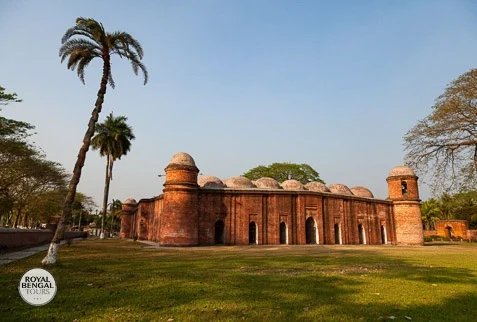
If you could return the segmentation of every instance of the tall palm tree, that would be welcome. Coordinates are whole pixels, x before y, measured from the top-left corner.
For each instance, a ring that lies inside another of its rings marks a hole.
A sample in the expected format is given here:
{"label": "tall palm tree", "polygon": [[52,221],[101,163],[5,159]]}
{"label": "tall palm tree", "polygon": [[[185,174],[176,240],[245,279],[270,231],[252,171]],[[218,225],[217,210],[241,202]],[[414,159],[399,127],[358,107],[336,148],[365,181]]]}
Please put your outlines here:
{"label": "tall palm tree", "polygon": [[442,211],[440,207],[439,203],[436,199],[432,198],[425,201],[423,202],[421,206],[422,220],[424,224],[425,228],[425,230],[430,230],[434,225],[434,221],[439,220],[442,215]]}
{"label": "tall palm tree", "polygon": [[[131,146],[131,142],[135,137],[131,127],[126,122],[128,117],[122,116],[114,117],[112,112],[110,113],[104,122],[97,124],[95,132],[97,133],[92,139],[91,144],[94,150],[99,150],[100,156],[106,156],[106,170],[104,190],[103,201],[103,214],[106,214],[108,199],[110,182],[112,179],[112,173],[114,162],[129,152]],[[104,238],[105,215],[102,216],[101,234],[101,238]]]}
{"label": "tall palm tree", "polygon": [[72,70],[76,69],[78,76],[83,83],[85,70],[91,61],[96,58],[103,59],[103,70],[96,101],[89,121],[87,130],[84,136],[83,143],[79,151],[63,206],[63,210],[54,236],[50,244],[46,257],[42,260],[42,264],[55,264],[60,241],[63,239],[65,227],[65,219],[71,217],[71,206],[74,200],[77,187],[80,180],[82,168],[85,162],[86,154],[95,131],[95,126],[101,111],[108,82],[113,89],[114,83],[111,72],[111,56],[116,55],[129,60],[136,76],[140,68],[144,77],[144,84],[148,83],[148,74],[146,68],[141,61],[143,57],[143,50],[139,42],[128,33],[116,31],[112,33],[106,32],[102,24],[93,19],[80,17],[76,19],[76,25],[68,29],[62,38],[62,45],[59,51],[62,63],[68,57],[67,68]]}

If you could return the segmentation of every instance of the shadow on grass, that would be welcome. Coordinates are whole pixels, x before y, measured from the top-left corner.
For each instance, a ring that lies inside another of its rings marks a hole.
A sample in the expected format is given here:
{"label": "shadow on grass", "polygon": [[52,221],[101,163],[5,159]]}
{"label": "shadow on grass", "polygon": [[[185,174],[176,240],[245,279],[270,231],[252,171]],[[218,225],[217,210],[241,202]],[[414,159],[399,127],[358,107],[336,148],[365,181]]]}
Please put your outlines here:
{"label": "shadow on grass", "polygon": [[61,264],[50,269],[57,282],[59,290],[55,299],[45,307],[31,307],[21,300],[16,289],[21,274],[39,261],[40,256],[10,265],[5,275],[1,275],[0,298],[5,305],[0,310],[1,316],[8,316],[10,320],[103,320],[118,321],[137,320],[141,321],[174,319],[174,321],[190,320],[317,321],[346,321],[386,319],[393,316],[403,321],[407,315],[414,321],[469,321],[475,319],[477,298],[477,269],[450,266],[441,261],[444,254],[422,258],[414,249],[410,255],[402,255],[403,248],[388,249],[384,252],[360,248],[345,250],[338,248],[286,248],[278,249],[224,248],[209,250],[146,249],[140,244],[112,242],[78,244],[61,250]]}

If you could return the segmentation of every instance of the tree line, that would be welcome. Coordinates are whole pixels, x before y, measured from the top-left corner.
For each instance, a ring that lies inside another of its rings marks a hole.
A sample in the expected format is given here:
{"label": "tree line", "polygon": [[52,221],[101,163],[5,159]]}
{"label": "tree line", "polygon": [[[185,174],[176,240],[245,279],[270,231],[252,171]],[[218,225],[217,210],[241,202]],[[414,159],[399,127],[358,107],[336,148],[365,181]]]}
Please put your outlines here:
{"label": "tree line", "polygon": [[[33,134],[35,127],[28,123],[7,118],[0,115],[0,227],[40,228],[40,224],[45,224],[51,216],[57,216],[61,214],[68,189],[68,181],[72,178],[59,163],[48,160],[40,148],[31,143],[30,139]],[[113,200],[107,209],[108,204],[109,186],[112,179],[112,171],[114,162],[129,151],[131,146],[131,140],[135,138],[132,129],[126,122],[127,118],[123,116],[115,116],[111,112],[102,123],[98,124],[91,144],[94,150],[98,150],[101,156],[107,156],[103,206],[101,211],[93,213],[93,209],[98,207],[92,198],[80,192],[76,192],[74,200],[71,205],[71,215],[65,218],[65,224],[73,228],[78,229],[93,222],[104,231],[118,230],[122,203],[118,200]],[[5,88],[0,86],[0,105],[5,106],[9,104],[21,102],[16,93],[7,93]]]}
{"label": "tree line", "polygon": [[[0,222],[2,226],[16,227],[20,226],[27,227],[35,226],[37,222],[45,222],[61,203],[61,195],[66,189],[66,184],[68,176],[60,164],[46,159],[40,149],[31,143],[29,139],[33,135],[34,126],[28,123],[6,118],[0,115]],[[21,101],[15,93],[7,93],[4,87],[0,87],[0,105],[4,106]]]}

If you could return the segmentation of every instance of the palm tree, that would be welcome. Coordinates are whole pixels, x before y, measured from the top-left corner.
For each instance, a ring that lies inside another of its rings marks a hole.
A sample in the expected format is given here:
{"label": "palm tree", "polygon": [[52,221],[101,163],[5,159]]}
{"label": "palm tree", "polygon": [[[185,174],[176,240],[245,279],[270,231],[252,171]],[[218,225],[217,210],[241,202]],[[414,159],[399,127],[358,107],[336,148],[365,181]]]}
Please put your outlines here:
{"label": "palm tree", "polygon": [[[97,125],[96,130],[96,134],[92,139],[91,144],[94,150],[99,150],[100,156],[106,156],[106,170],[104,190],[103,201],[103,214],[106,214],[108,199],[110,182],[112,179],[112,173],[114,162],[129,151],[131,146],[131,142],[135,137],[131,127],[126,122],[128,117],[122,116],[114,117],[112,112],[110,113],[104,122]],[[101,238],[104,238],[104,222],[105,216],[102,216],[101,234]]]}
{"label": "palm tree", "polygon": [[432,198],[425,201],[423,202],[421,206],[422,220],[425,226],[425,230],[430,230],[433,225],[433,223],[437,220],[439,220],[442,215],[442,211],[440,207],[439,203],[436,199]]}
{"label": "palm tree", "polygon": [[111,238],[113,236],[114,228],[115,221],[120,219],[121,218],[122,210],[122,203],[121,201],[117,199],[113,199],[113,200],[110,206],[111,223],[110,228],[110,234]]}
{"label": "palm tree", "polygon": [[143,57],[143,51],[140,43],[129,34],[124,32],[106,32],[102,24],[93,19],[80,17],[76,19],[76,25],[68,29],[62,38],[59,53],[62,62],[68,57],[67,69],[76,70],[79,78],[84,83],[84,73],[86,68],[95,57],[103,60],[103,70],[96,101],[89,121],[87,130],[84,136],[83,143],[79,151],[63,206],[62,213],[54,236],[50,244],[46,257],[42,260],[42,264],[55,264],[60,241],[63,239],[65,227],[65,219],[71,217],[71,206],[75,198],[76,189],[80,180],[82,168],[85,162],[86,154],[89,148],[101,110],[108,83],[114,89],[114,83],[111,72],[111,56],[116,55],[129,60],[136,76],[140,68],[144,77],[144,85],[148,79],[148,73],[141,61]]}

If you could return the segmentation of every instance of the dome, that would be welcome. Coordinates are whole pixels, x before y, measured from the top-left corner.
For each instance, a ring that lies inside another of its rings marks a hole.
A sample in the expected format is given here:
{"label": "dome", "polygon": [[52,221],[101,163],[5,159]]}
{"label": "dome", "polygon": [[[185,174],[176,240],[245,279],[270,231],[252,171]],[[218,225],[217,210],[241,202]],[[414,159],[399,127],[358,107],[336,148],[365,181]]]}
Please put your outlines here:
{"label": "dome", "polygon": [[374,196],[370,190],[364,187],[360,186],[355,186],[350,189],[353,194],[359,197],[368,198],[374,198]]}
{"label": "dome", "polygon": [[180,153],[176,153],[172,158],[169,163],[169,165],[175,164],[176,165],[182,165],[191,166],[195,167],[196,165],[194,160],[189,154],[182,152],[178,152]]}
{"label": "dome", "polygon": [[416,176],[414,172],[411,168],[404,166],[397,166],[390,171],[389,176],[389,177],[398,176]]}
{"label": "dome", "polygon": [[134,198],[130,198],[123,202],[124,205],[137,205],[137,203],[135,199]]}
{"label": "dome", "polygon": [[218,189],[225,188],[225,186],[223,182],[217,177],[213,176],[202,176],[198,178],[198,183],[200,187],[207,188],[216,188]]}
{"label": "dome", "polygon": [[267,177],[263,177],[253,182],[256,186],[257,188],[270,189],[281,189],[281,187],[280,185],[275,179]]}
{"label": "dome", "polygon": [[349,188],[346,185],[342,184],[332,184],[328,186],[328,187],[330,191],[331,192],[335,194],[349,195],[353,195],[353,194]]}
{"label": "dome", "polygon": [[228,188],[255,188],[255,186],[251,181],[251,180],[245,177],[241,176],[236,176],[228,179],[223,180],[223,182],[226,186]]}
{"label": "dome", "polygon": [[281,185],[283,189],[288,190],[305,190],[303,184],[300,182],[296,180],[292,179],[283,181]]}
{"label": "dome", "polygon": [[315,182],[311,182],[307,183],[304,187],[308,190],[310,191],[321,192],[330,192],[330,191],[326,185],[320,182],[314,181]]}

